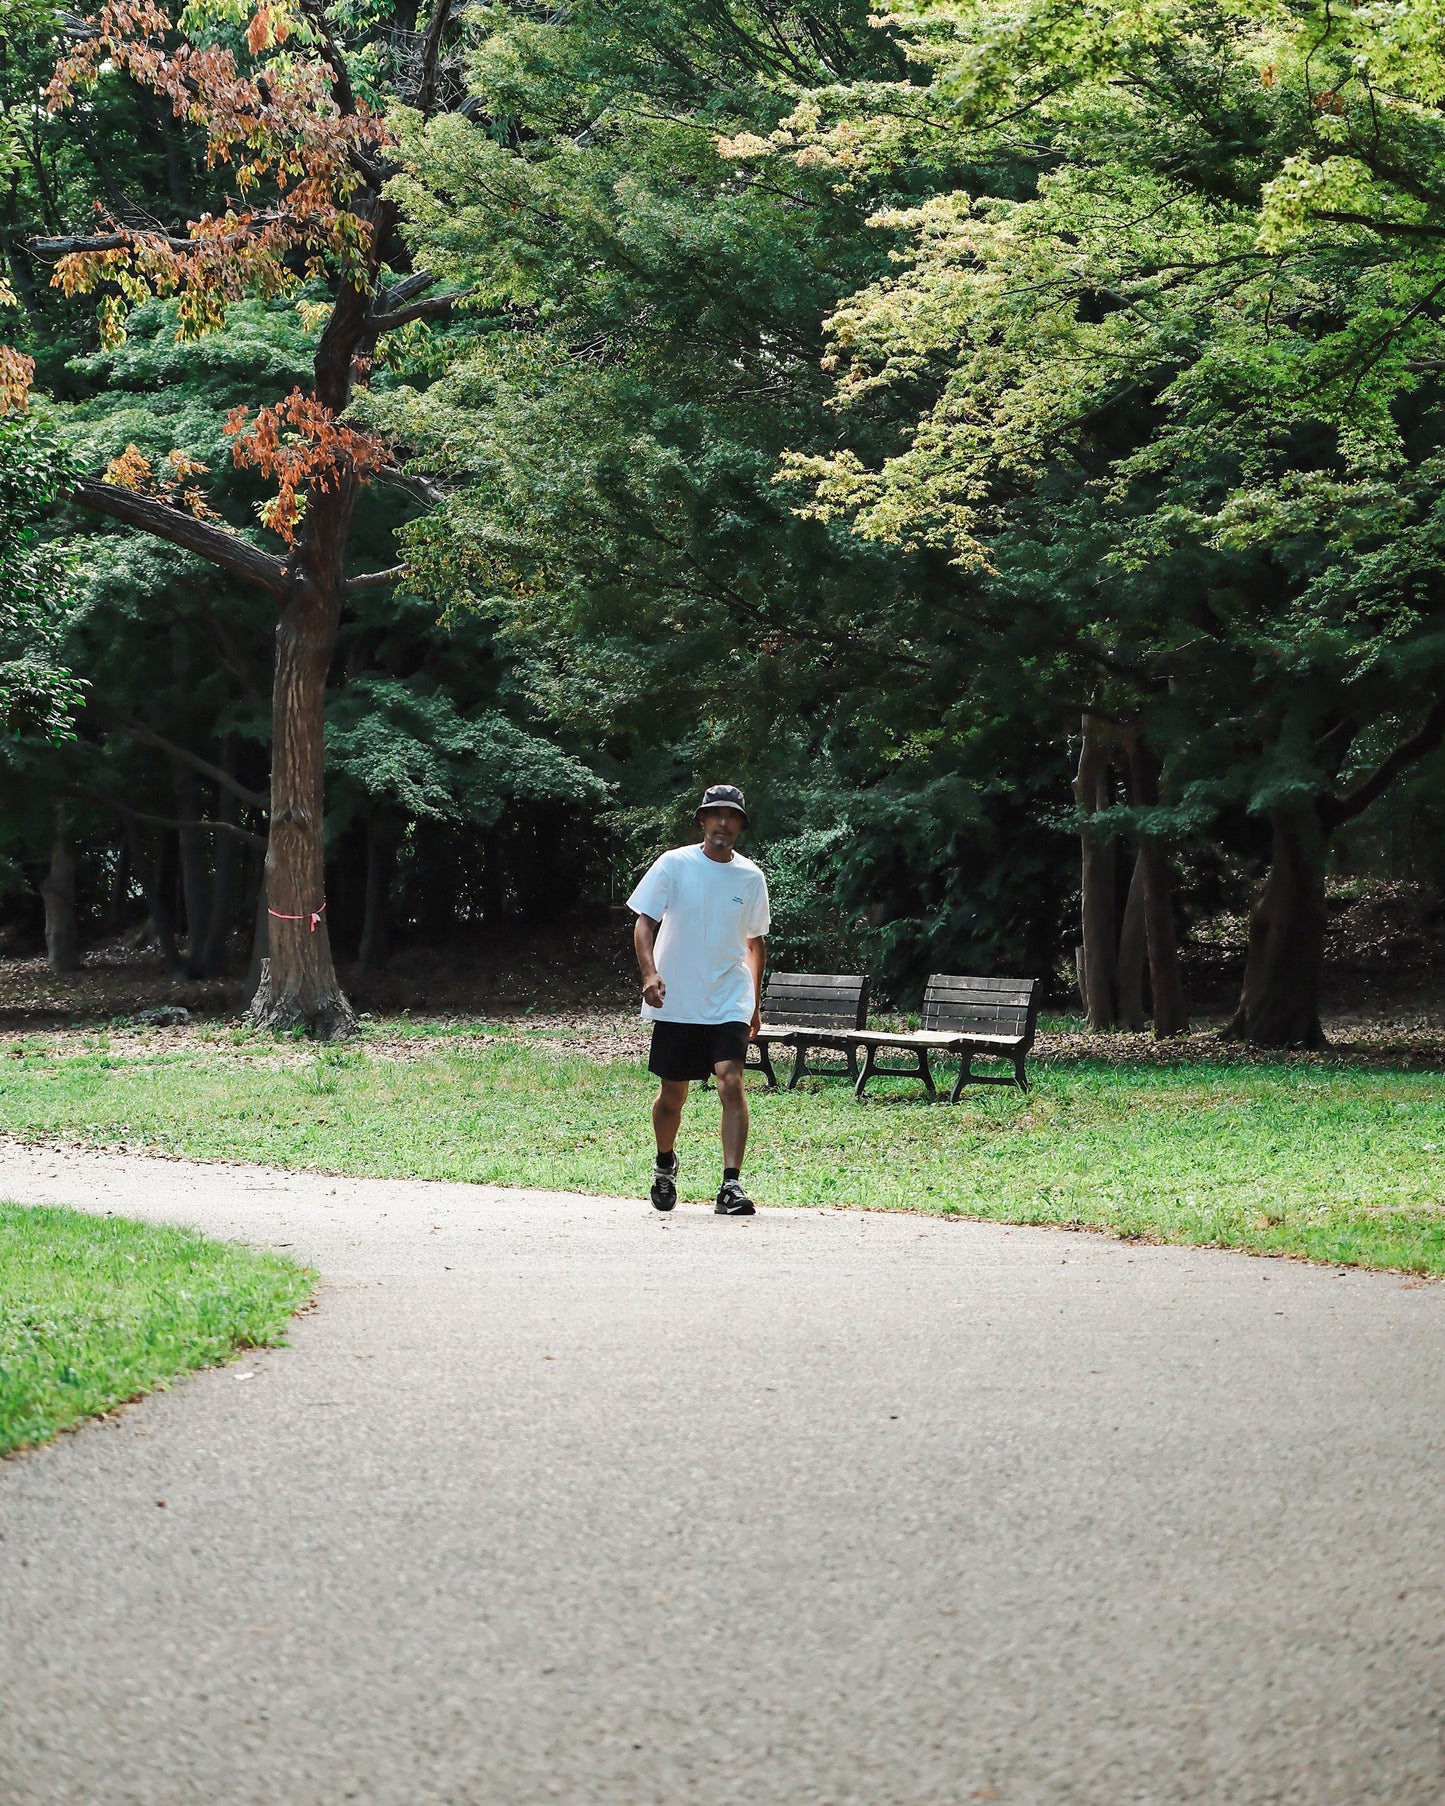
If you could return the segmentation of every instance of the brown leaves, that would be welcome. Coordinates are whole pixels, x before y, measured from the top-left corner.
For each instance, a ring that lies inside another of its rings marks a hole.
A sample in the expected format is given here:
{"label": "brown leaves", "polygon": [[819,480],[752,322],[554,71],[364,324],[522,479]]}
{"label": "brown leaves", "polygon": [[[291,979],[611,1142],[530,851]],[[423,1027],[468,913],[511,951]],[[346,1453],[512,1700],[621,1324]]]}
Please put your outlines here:
{"label": "brown leaves", "polygon": [[26,411],[35,366],[33,359],[9,346],[0,343],[0,414]]}
{"label": "brown leaves", "polygon": [[[0,344],[0,415],[13,411],[24,412],[28,406],[28,396],[34,370],[34,360],[7,345]],[[15,295],[7,282],[0,276],[0,306],[12,307],[16,305]]]}
{"label": "brown leaves", "polygon": [[201,490],[187,483],[191,477],[208,472],[209,467],[179,450],[172,450],[165,459],[170,476],[157,481],[150,462],[133,442],[107,465],[102,480],[109,485],[168,502],[199,519],[215,520],[221,518],[208,504]]}
{"label": "brown leaves", "polygon": [[365,482],[388,463],[388,450],[382,439],[344,424],[318,400],[296,389],[280,404],[263,408],[248,422],[245,407],[237,407],[229,414],[225,430],[233,439],[233,460],[238,467],[255,469],[278,483],[278,493],[261,510],[262,521],[291,545],[304,512],[305,489],[333,490],[349,477]]}
{"label": "brown leaves", "polygon": [[360,102],[344,110],[333,97],[338,75],[323,58],[300,49],[274,54],[292,35],[292,19],[276,0],[256,5],[247,31],[250,66],[243,69],[233,50],[179,36],[167,9],[151,0],[109,0],[91,22],[95,33],[62,60],[46,94],[52,110],[63,110],[93,86],[107,63],[170,102],[176,117],[205,131],[209,165],[229,167],[242,197],[264,184],[274,185],[279,199],[265,212],[234,208],[193,221],[185,238],[116,225],[105,249],[79,248],[60,259],[52,281],[69,295],[107,289],[101,325],[108,342],[119,341],[125,309],[156,295],[181,295],[181,337],[196,337],[221,325],[227,303],[246,294],[269,298],[294,288],[300,271],[314,272],[328,262],[362,278],[372,249],[370,224],[346,204],[362,183],[357,160],[392,141],[387,125]]}

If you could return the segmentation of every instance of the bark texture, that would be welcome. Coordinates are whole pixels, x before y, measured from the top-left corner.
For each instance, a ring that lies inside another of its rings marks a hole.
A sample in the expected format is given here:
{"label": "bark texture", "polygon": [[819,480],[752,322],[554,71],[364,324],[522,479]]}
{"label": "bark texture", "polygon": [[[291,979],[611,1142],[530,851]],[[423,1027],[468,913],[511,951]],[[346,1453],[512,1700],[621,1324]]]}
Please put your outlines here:
{"label": "bark texture", "polygon": [[1327,1045],[1318,1013],[1326,928],[1325,877],[1326,837],[1314,806],[1276,811],[1271,814],[1272,852],[1270,870],[1251,914],[1244,981],[1238,1010],[1224,1034],[1263,1047],[1320,1049]]}
{"label": "bark texture", "polygon": [[341,556],[354,485],[344,483],[308,520],[297,579],[280,612],[276,635],[270,825],[265,881],[270,945],[248,1013],[255,1027],[276,1030],[302,1029],[318,1039],[335,1039],[354,1033],[357,1021],[335,974],[325,910],[323,825],[325,686],[339,621]]}

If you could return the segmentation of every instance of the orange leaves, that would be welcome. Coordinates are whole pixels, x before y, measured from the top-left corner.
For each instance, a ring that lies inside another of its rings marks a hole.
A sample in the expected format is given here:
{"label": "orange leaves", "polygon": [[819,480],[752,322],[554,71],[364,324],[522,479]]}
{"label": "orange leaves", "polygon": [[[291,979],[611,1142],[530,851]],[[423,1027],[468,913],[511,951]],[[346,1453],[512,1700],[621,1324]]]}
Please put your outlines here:
{"label": "orange leaves", "polygon": [[216,519],[221,518],[209,506],[200,490],[186,484],[191,477],[207,473],[210,467],[177,449],[168,453],[166,462],[170,475],[157,483],[151,463],[134,443],[130,443],[121,454],[107,465],[102,481],[110,485],[167,502],[199,519]]}
{"label": "orange leaves", "polygon": [[233,408],[224,429],[233,439],[233,460],[238,467],[255,469],[278,483],[277,495],[261,508],[262,521],[291,545],[303,516],[305,489],[334,490],[348,478],[365,482],[385,466],[389,456],[383,440],[342,423],[322,402],[295,389],[281,404],[265,407],[249,422],[244,407]]}
{"label": "orange leaves", "polygon": [[120,456],[109,462],[102,478],[105,483],[136,493],[151,493],[153,476],[152,465],[132,442]]}
{"label": "orange leaves", "polygon": [[[0,416],[9,412],[25,412],[28,407],[28,398],[34,371],[34,360],[10,346],[0,343]],[[0,276],[0,306],[11,307],[17,305],[14,292],[4,278]]]}
{"label": "orange leaves", "polygon": [[0,343],[0,414],[26,411],[35,366],[33,359],[9,346]]}
{"label": "orange leaves", "polygon": [[300,27],[284,0],[257,0],[246,32],[250,56],[184,34],[188,15],[176,20],[159,0],[106,0],[91,23],[94,33],[62,60],[46,94],[52,110],[64,109],[94,83],[102,66],[112,65],[169,102],[177,118],[205,131],[209,166],[225,166],[241,197],[269,185],[277,199],[264,211],[233,209],[193,221],[185,237],[115,226],[105,249],[78,248],[60,259],[52,281],[70,294],[108,290],[100,327],[108,345],[120,341],[126,310],[153,295],[181,295],[180,337],[197,337],[221,324],[227,304],[245,293],[268,298],[292,290],[299,277],[332,264],[350,277],[364,277],[371,248],[371,223],[350,209],[348,201],[362,183],[366,155],[393,143],[388,126],[360,103],[344,111],[334,93],[340,73],[311,47],[314,34]]}
{"label": "orange leaves", "polygon": [[290,21],[283,10],[262,4],[257,6],[247,32],[248,48],[253,56],[258,56],[262,50],[284,43],[290,34]]}

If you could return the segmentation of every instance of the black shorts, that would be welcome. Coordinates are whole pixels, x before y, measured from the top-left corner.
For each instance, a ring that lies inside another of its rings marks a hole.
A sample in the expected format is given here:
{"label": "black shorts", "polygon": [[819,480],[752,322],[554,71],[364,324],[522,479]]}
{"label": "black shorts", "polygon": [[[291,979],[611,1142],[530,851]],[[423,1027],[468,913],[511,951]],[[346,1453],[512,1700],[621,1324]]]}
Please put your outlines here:
{"label": "black shorts", "polygon": [[723,1062],[745,1060],[750,1027],[747,1023],[702,1024],[654,1021],[648,1068],[653,1075],[666,1080],[701,1080],[711,1076],[716,1065]]}

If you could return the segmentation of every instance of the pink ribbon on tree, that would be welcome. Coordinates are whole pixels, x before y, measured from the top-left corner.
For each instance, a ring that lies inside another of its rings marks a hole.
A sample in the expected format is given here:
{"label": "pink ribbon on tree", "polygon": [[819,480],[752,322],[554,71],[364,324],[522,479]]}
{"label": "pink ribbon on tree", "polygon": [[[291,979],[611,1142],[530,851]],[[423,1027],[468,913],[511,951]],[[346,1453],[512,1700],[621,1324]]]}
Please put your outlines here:
{"label": "pink ribbon on tree", "polygon": [[[308,914],[290,914],[276,911],[268,907],[267,914],[278,919],[297,921],[303,921],[308,919]],[[319,926],[321,917],[327,906],[324,902],[318,909],[309,913],[310,932],[315,933]]]}

